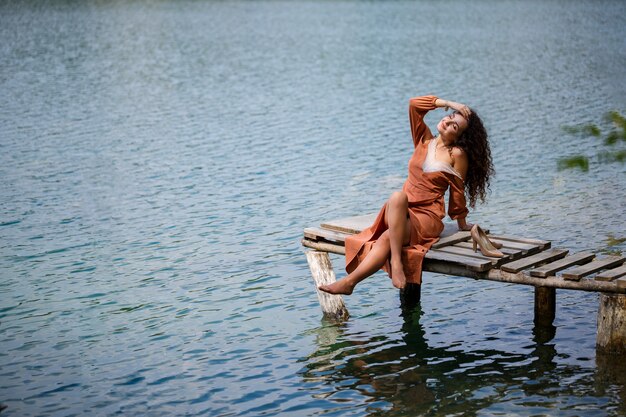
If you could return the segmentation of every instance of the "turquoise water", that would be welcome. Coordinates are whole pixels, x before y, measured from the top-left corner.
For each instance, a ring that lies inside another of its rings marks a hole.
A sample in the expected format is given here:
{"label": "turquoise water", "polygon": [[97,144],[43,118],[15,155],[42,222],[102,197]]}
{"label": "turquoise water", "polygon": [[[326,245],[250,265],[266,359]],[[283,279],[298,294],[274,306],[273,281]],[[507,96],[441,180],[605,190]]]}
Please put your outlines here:
{"label": "turquoise water", "polygon": [[[559,156],[602,151],[601,143],[565,135],[561,126],[600,121],[608,109],[626,110],[626,6],[623,2],[485,1],[472,2],[236,1],[3,2],[0,8],[0,402],[8,406],[2,416],[158,415],[342,415],[364,416],[531,415],[593,416],[626,414],[626,370],[595,353],[596,294],[559,290],[554,330],[533,328],[533,289],[426,273],[421,305],[404,311],[385,273],[376,274],[346,300],[352,319],[340,325],[323,321],[300,241],[303,228],[329,219],[377,211],[388,195],[402,185],[411,148],[406,108],[409,96],[431,93],[470,104],[480,112],[489,130],[497,173],[488,202],[472,212],[469,219],[498,232],[546,238],[573,251],[608,249],[607,236],[625,237],[626,166],[592,162],[589,174],[555,169]],[[343,258],[332,257],[340,277]],[[427,116],[432,127],[443,112]]]}

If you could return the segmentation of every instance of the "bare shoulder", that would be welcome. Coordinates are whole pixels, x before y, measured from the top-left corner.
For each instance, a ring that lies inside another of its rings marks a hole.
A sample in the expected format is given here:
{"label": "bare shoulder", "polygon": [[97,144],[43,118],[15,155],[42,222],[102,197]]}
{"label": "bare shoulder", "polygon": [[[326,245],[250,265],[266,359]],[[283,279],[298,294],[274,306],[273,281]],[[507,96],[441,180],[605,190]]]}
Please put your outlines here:
{"label": "bare shoulder", "polygon": [[455,146],[454,148],[453,146],[451,153],[456,162],[457,159],[467,161],[467,155],[463,149]]}
{"label": "bare shoulder", "polygon": [[467,154],[464,150],[459,147],[453,147],[451,152],[453,159],[453,166],[462,176],[464,180],[467,173],[469,163]]}

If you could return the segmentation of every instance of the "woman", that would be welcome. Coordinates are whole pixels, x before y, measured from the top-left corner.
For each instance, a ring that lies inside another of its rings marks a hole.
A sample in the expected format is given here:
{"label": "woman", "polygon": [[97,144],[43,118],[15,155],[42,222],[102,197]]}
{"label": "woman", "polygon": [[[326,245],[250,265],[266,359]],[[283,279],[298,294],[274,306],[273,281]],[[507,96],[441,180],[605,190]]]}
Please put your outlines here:
{"label": "woman", "polygon": [[[381,268],[388,272],[395,287],[402,289],[408,283],[420,284],[423,258],[426,252],[438,239],[444,227],[442,220],[445,216],[444,194],[449,187],[450,192],[448,213],[451,218],[456,220],[459,230],[470,230],[472,225],[466,222],[467,213],[465,191],[469,197],[470,206],[474,207],[477,199],[484,200],[490,177],[494,172],[486,131],[479,116],[466,105],[432,96],[423,96],[411,99],[409,103],[409,114],[412,137],[415,149],[408,166],[409,175],[401,191],[393,193],[381,210],[372,226],[358,234],[346,239],[346,269],[349,273],[347,277],[330,285],[320,286],[319,290],[333,294],[351,294],[358,283]],[[453,108],[455,112],[444,117],[437,125],[437,137],[433,135],[423,120],[426,113],[437,108]]]}

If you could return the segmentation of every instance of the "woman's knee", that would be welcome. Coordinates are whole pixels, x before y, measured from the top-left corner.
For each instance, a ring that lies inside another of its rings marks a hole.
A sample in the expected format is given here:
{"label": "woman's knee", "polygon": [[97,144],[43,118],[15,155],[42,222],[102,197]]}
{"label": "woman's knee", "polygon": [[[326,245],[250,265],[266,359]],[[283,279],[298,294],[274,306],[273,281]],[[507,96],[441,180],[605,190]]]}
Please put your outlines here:
{"label": "woman's knee", "polygon": [[404,208],[408,207],[408,197],[406,193],[402,191],[397,191],[393,193],[392,193],[389,199],[389,205],[395,207],[404,207]]}
{"label": "woman's knee", "polygon": [[377,240],[376,244],[382,246],[389,246],[390,241],[389,236],[389,231],[387,230],[385,230],[379,237]]}

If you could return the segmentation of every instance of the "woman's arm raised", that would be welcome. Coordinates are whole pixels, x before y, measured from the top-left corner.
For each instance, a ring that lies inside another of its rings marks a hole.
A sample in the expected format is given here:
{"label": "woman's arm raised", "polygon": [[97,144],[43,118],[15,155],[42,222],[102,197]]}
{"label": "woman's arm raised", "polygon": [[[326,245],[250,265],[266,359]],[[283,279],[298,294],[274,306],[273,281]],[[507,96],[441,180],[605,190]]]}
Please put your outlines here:
{"label": "woman's arm raised", "polygon": [[446,111],[450,108],[459,112],[464,118],[468,119],[471,112],[471,109],[467,106],[461,103],[456,102],[448,100],[437,98],[434,103],[437,108],[443,107]]}

